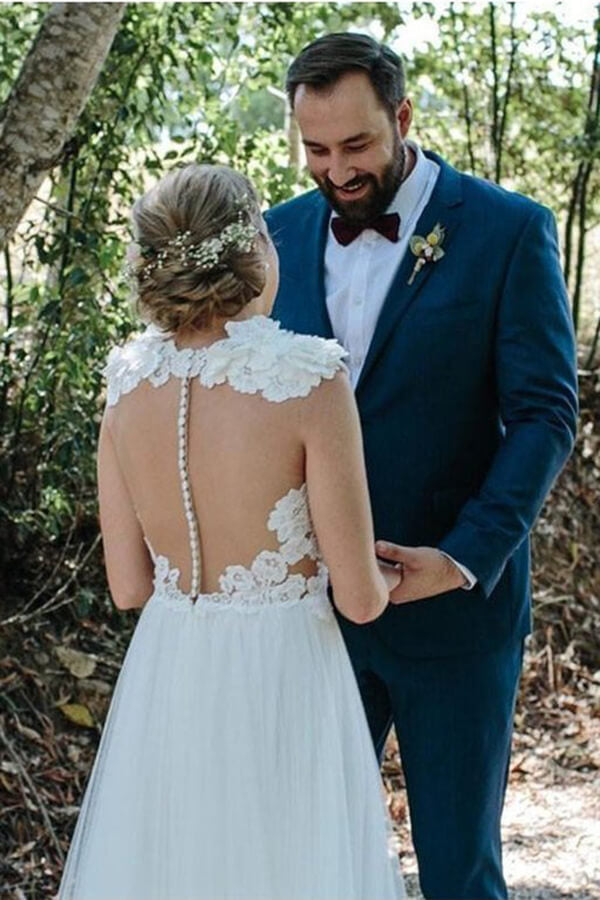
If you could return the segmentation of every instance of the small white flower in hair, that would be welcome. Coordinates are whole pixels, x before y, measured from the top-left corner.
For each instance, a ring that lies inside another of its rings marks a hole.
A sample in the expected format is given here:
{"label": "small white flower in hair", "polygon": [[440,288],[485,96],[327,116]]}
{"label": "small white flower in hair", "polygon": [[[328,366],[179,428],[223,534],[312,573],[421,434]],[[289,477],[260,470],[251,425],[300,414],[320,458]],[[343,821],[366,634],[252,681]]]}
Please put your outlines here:
{"label": "small white flower in hair", "polygon": [[191,231],[187,230],[178,233],[166,242],[164,246],[158,250],[148,245],[137,244],[138,254],[148,261],[142,268],[142,272],[149,273],[161,267],[174,255],[181,263],[195,269],[208,271],[222,264],[222,258],[229,250],[234,249],[241,253],[247,253],[251,251],[259,231],[257,227],[249,221],[251,206],[250,198],[246,195],[237,203],[237,221],[231,223],[221,230],[218,234],[197,243],[193,243]]}

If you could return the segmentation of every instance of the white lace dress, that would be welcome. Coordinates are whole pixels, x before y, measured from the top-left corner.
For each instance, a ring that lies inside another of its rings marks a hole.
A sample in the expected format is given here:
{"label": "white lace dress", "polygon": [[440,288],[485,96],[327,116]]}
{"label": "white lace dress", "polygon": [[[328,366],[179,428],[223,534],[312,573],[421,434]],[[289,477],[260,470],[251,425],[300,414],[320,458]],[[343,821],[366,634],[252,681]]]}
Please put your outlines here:
{"label": "white lace dress", "polygon": [[[122,349],[112,350],[107,367],[108,404],[115,404],[144,379],[157,386],[173,377],[180,378],[179,467],[193,564],[191,593],[179,589],[179,573],[164,556],[155,556],[154,590],[139,619],[120,674],[67,859],[59,894],[61,900],[350,900],[396,900],[404,895],[396,858],[388,846],[389,834],[377,764],[350,662],[326,593],[328,578],[312,528],[305,485],[292,489],[273,506],[267,527],[277,535],[279,550],[260,552],[250,567],[231,565],[222,573],[219,593],[201,594],[198,528],[189,491],[186,454],[188,379],[197,378],[207,387],[226,382],[238,392],[261,394],[275,403],[302,396],[340,369],[343,350],[336,342],[291,334],[263,316],[245,322],[228,324],[228,338],[202,350],[179,350],[152,328]],[[318,562],[315,577],[289,573],[288,568],[307,556]]]}

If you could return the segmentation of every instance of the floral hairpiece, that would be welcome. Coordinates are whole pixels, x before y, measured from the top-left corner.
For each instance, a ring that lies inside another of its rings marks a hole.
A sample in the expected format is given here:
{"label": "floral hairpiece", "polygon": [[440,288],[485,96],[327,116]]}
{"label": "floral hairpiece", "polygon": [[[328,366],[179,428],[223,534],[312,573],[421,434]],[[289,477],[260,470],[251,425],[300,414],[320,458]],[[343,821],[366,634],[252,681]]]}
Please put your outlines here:
{"label": "floral hairpiece", "polygon": [[145,273],[149,273],[161,267],[172,256],[178,257],[182,264],[204,271],[216,268],[225,252],[234,249],[244,254],[251,251],[258,232],[257,227],[248,220],[250,212],[250,198],[246,194],[237,205],[237,221],[231,223],[214,236],[193,244],[191,230],[179,232],[158,250],[149,245],[139,244],[139,251],[142,257],[146,261],[141,270]]}

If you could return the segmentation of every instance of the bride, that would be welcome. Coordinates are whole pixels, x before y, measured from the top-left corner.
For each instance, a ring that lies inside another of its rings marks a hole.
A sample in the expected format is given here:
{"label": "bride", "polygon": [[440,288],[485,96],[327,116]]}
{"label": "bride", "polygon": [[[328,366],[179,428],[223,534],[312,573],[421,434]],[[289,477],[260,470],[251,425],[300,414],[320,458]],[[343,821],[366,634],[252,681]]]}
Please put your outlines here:
{"label": "bride", "polygon": [[335,341],[285,332],[268,317],[278,284],[277,258],[248,180],[225,167],[191,165],[168,174],[133,207],[136,242],[129,257],[142,315],[152,323],[142,335],[111,352],[106,368],[107,406],[101,430],[98,464],[100,513],[109,586],[116,606],[142,610],[119,677],[70,848],[59,892],[60,900],[396,900],[404,894],[397,863],[388,849],[388,829],[377,764],[354,676],[327,593],[329,580],[338,612],[354,622],[367,624],[382,613],[400,575],[380,572],[376,561],[357,413],[342,359],[345,352]]}

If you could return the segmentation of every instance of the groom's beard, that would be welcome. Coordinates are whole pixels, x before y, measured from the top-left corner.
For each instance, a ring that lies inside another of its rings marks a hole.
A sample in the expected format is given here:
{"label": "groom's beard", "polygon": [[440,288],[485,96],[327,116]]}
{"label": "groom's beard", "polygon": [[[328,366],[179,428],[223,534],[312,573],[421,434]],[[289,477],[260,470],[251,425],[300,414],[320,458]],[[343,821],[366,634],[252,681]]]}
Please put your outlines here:
{"label": "groom's beard", "polygon": [[336,193],[334,184],[327,175],[322,179],[313,176],[319,188],[335,212],[344,220],[364,226],[387,210],[403,180],[406,160],[406,148],[396,133],[394,143],[394,152],[392,160],[378,178],[370,173],[365,173],[338,187],[352,188],[353,186],[367,184],[369,188],[366,195],[355,201],[341,201]]}

